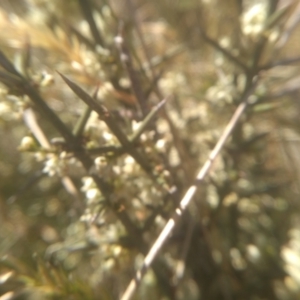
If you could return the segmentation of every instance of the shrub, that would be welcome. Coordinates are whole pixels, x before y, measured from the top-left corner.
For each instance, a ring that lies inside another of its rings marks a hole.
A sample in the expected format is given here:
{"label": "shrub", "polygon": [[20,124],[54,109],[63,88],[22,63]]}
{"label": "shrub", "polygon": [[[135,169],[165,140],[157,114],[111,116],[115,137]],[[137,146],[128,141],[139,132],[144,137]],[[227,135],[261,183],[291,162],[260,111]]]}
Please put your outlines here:
{"label": "shrub", "polygon": [[[298,1],[166,1],[129,0],[125,1],[24,1],[1,2],[0,77],[1,84],[0,123],[2,136],[0,169],[3,176],[1,183],[1,299],[108,299],[131,299],[131,292],[123,294],[132,277],[132,291],[138,299],[298,299],[300,291],[299,272],[299,169],[298,165],[299,119],[299,50]],[[166,225],[175,230],[160,239],[157,250],[152,245]]]}

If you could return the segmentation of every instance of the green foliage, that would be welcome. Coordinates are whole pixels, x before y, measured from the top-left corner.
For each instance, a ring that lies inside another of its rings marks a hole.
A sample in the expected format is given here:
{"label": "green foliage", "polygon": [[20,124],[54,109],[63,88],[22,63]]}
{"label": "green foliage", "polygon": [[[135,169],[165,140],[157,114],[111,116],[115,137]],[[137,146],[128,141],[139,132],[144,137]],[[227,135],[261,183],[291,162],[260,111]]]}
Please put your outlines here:
{"label": "green foliage", "polygon": [[196,173],[206,161],[239,104],[246,99],[248,106],[197,192],[189,208],[183,215],[166,244],[139,284],[135,299],[279,299],[300,299],[299,212],[299,103],[299,1],[238,1],[204,0],[200,1],[138,0],[91,0],[57,1],[0,1],[0,126],[2,141],[0,148],[1,193],[0,198],[0,295],[1,299],[119,299],[157,237],[173,213],[187,189],[194,184]]}

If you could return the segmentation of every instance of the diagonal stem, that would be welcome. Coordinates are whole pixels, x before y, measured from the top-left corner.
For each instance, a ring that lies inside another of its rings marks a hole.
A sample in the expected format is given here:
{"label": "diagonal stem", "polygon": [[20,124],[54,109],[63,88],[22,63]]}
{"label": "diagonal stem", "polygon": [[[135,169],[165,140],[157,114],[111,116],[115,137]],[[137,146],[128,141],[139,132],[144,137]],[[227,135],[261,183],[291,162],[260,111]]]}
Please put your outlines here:
{"label": "diagonal stem", "polygon": [[141,268],[137,271],[135,277],[131,281],[123,295],[122,294],[121,300],[127,300],[131,299],[143,277],[151,265],[153,261],[164,244],[188,205],[191,201],[199,185],[203,180],[210,170],[213,163],[223,147],[226,141],[238,123],[238,122],[248,105],[248,98],[252,93],[256,87],[257,79],[244,94],[242,101],[236,110],[231,119],[227,125],[222,135],[212,151],[209,156],[207,160],[197,175],[195,183],[189,188],[184,196],[180,202],[179,207],[177,207],[173,215],[169,220],[146,256],[143,263]]}

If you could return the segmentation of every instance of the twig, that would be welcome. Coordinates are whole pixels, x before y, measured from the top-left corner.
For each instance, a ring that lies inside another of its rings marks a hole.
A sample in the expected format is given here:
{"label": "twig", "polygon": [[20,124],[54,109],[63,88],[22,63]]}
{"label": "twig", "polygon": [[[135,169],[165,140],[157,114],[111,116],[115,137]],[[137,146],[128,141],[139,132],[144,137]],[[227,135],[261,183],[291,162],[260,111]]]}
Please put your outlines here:
{"label": "twig", "polygon": [[[142,238],[139,230],[130,219],[125,210],[120,210],[120,207],[116,207],[118,205],[112,205],[110,199],[112,191],[112,186],[102,178],[101,178],[96,174],[90,172],[94,163],[91,157],[86,152],[78,138],[74,136],[70,130],[50,108],[45,102],[36,89],[24,78],[18,73],[10,62],[0,50],[0,65],[10,73],[0,72],[0,80],[11,89],[16,89],[20,92],[27,95],[29,97],[39,110],[57,130],[64,138],[68,146],[68,150],[73,152],[76,157],[81,163],[86,171],[89,172],[95,183],[97,187],[101,192],[108,204],[126,229],[130,237],[138,249],[143,252],[145,248],[145,243]],[[119,206],[122,204],[118,203]]]}
{"label": "twig", "polygon": [[73,132],[74,136],[79,137],[81,137],[83,133],[87,122],[89,118],[92,111],[92,109],[88,106],[87,105],[84,109],[84,110],[74,128]]}
{"label": "twig", "polygon": [[67,84],[79,98],[85,102],[89,107],[98,113],[99,117],[103,120],[125,149],[135,160],[144,170],[147,173],[153,178],[152,167],[142,156],[135,148],[121,129],[113,117],[105,107],[97,102],[82,89],[76,84],[70,80],[65,76],[59,73],[63,79]]}
{"label": "twig", "polygon": [[[148,88],[145,92],[145,97],[148,101],[149,96],[150,98],[151,93],[157,89],[159,80],[161,79],[164,72],[165,71],[161,70],[160,71],[156,76],[155,74],[155,78],[152,79],[152,82],[150,82],[150,86]],[[161,93],[159,93],[157,94],[161,95]],[[160,95],[159,97],[159,99],[161,99]]]}
{"label": "twig", "polygon": [[144,96],[139,79],[133,66],[132,60],[128,49],[125,43],[122,31],[123,27],[121,23],[118,36],[115,38],[115,42],[117,46],[120,53],[120,58],[127,72],[130,79],[132,89],[138,101],[141,110],[144,117],[146,115],[148,110],[147,108],[145,96]]}
{"label": "twig", "polygon": [[49,148],[50,150],[51,146],[47,138],[44,133],[40,127],[37,122],[36,117],[32,109],[33,108],[26,108],[28,109],[24,110],[23,115],[24,121],[27,126],[33,134],[42,147],[48,150]]}
{"label": "twig", "polygon": [[69,194],[73,196],[75,201],[75,206],[78,210],[78,213],[81,214],[84,208],[84,204],[82,200],[79,192],[72,179],[68,176],[63,176],[62,178],[61,176],[61,181],[64,187]]}
{"label": "twig", "polygon": [[260,67],[259,66],[259,70],[265,70],[270,69],[274,67],[279,66],[289,65],[291,64],[300,62],[300,58],[298,55],[297,57],[291,58],[286,59],[277,61],[267,64],[264,65]]}
{"label": "twig", "polygon": [[136,10],[132,2],[132,0],[126,0],[126,2],[129,8],[129,10],[131,14],[131,19],[132,19],[135,26],[136,31],[139,38],[141,42],[141,45],[142,47],[148,63],[149,64],[149,68],[152,74],[152,78],[156,78],[155,73],[153,69],[150,55],[148,50],[146,46],[146,42],[145,41],[144,36],[140,27],[140,23],[136,15]]}
{"label": "twig", "polygon": [[151,122],[158,113],[162,108],[166,102],[167,100],[168,99],[164,99],[151,110],[151,111],[145,118],[140,126],[129,139],[132,142],[130,143],[134,143],[137,142],[140,137],[145,131],[149,126]]}
{"label": "twig", "polygon": [[[76,137],[80,137],[83,133],[86,125],[92,112],[92,109],[88,106],[86,106],[80,118],[76,124],[74,128],[73,133]],[[93,94],[92,98],[93,97],[95,99],[97,95],[99,88],[97,88]]]}
{"label": "twig", "polygon": [[[142,32],[139,21],[135,13],[135,9],[131,0],[127,0],[127,3],[130,9],[131,13],[131,17],[132,19],[143,49],[146,58],[147,70],[150,70],[151,80],[150,92],[152,91],[152,85],[155,92],[159,99],[164,98],[158,86],[157,81],[160,76],[159,74],[158,78],[154,69],[154,61],[151,60]],[[188,181],[193,174],[191,171],[193,170],[193,166],[189,156],[186,155],[187,150],[178,133],[177,129],[169,116],[167,110],[163,107],[162,112],[163,117],[166,119],[173,137],[175,147],[178,152],[183,170],[185,174],[185,177]],[[179,46],[172,51],[168,50],[165,57],[168,58],[168,56],[176,55],[181,52],[185,48]],[[148,91],[146,94],[146,99],[148,99]],[[143,66],[143,72],[145,69]]]}
{"label": "twig", "polygon": [[[152,87],[159,99],[163,98],[162,94],[157,83],[160,77],[160,73],[157,78],[157,76],[154,68],[155,64],[160,63],[169,58],[182,52],[186,48],[183,46],[178,46],[172,49],[168,50],[161,60],[159,61],[150,58],[149,52],[147,48],[139,21],[135,13],[133,13],[135,11],[133,5],[132,0],[126,0],[129,6],[132,13],[132,17],[138,36],[141,42],[142,47],[145,54],[147,71],[149,70],[151,77],[151,82],[150,90],[151,93]],[[188,155],[186,156],[187,150],[178,133],[177,129],[173,123],[166,109],[163,106],[162,113],[163,117],[165,118],[170,128],[173,138],[176,149],[180,158],[181,164],[187,180],[193,175],[193,165]],[[148,97],[148,91],[146,94],[146,100]],[[146,70],[143,66],[143,70],[146,71]]]}
{"label": "twig", "polygon": [[[48,140],[38,123],[35,115],[33,110],[31,108],[27,108],[24,112],[23,115],[24,121],[35,137],[44,149],[49,150],[51,149],[51,146]],[[67,192],[73,196],[75,200],[75,204],[77,208],[83,209],[83,204],[79,193],[71,178],[68,176],[63,176],[62,178],[61,176],[61,181]]]}
{"label": "twig", "polygon": [[246,73],[248,69],[246,65],[237,58],[227,50],[220,45],[214,40],[211,38],[202,30],[201,33],[202,33],[202,37],[211,45],[218,50],[228,59],[244,70]]}
{"label": "twig", "polygon": [[73,33],[75,35],[79,42],[83,43],[84,44],[90,49],[94,51],[95,49],[95,45],[90,39],[85,36],[73,26],[69,24],[67,24],[68,27],[72,34]]}
{"label": "twig", "polygon": [[125,151],[123,147],[121,146],[110,145],[106,146],[103,146],[95,148],[86,149],[87,152],[91,155],[98,155],[105,154],[109,155],[110,153],[113,155],[120,155],[124,153]]}
{"label": "twig", "polygon": [[151,68],[155,68],[171,59],[176,56],[181,54],[186,50],[186,46],[181,44],[180,44],[168,49],[167,49],[165,53],[161,55],[155,56],[151,58],[150,62],[147,61],[143,63],[142,67],[144,71],[148,71]]}
{"label": "twig", "polygon": [[90,6],[90,4],[88,0],[78,0],[79,4],[81,8],[85,18],[89,25],[91,32],[92,35],[96,43],[102,46],[104,46],[103,38],[102,37],[97,26],[93,17],[92,10]]}
{"label": "twig", "polygon": [[20,74],[17,71],[13,65],[6,57],[3,53],[4,52],[0,51],[0,65],[7,71],[12,74],[18,76],[16,77],[22,78]]}
{"label": "twig", "polygon": [[192,199],[199,185],[203,180],[208,173],[212,165],[225,143],[228,138],[237,124],[248,104],[248,98],[256,87],[257,80],[250,87],[245,93],[241,103],[237,108],[231,119],[227,125],[222,135],[214,148],[210,154],[207,160],[197,175],[195,183],[189,188],[176,209],[173,216],[167,223],[145,258],[142,267],[137,271],[135,276],[130,283],[121,298],[121,300],[127,300],[131,299],[143,277],[151,265],[154,259],[172,231],[185,210]]}

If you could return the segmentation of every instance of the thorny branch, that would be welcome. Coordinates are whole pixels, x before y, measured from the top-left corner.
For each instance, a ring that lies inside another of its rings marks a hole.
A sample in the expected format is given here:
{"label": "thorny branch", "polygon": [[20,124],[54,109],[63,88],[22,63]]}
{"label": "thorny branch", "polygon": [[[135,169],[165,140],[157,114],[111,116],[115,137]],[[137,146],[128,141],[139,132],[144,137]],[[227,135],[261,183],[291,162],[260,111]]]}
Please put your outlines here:
{"label": "thorny branch", "polygon": [[248,105],[248,98],[253,92],[257,83],[257,79],[248,89],[245,93],[243,98],[225,129],[222,135],[214,148],[210,154],[207,160],[197,175],[195,183],[189,188],[184,196],[180,202],[179,207],[176,208],[172,218],[170,218],[162,231],[152,246],[145,258],[141,268],[137,271],[135,276],[132,280],[120,300],[127,300],[131,299],[143,277],[147,271],[150,267],[153,261],[164,244],[172,231],[178,222],[184,212],[191,201],[200,184],[209,172],[212,165],[215,160],[223,147],[226,141],[236,126],[237,126],[238,122]]}
{"label": "thorny branch", "polygon": [[[40,112],[44,115],[63,137],[68,147],[68,151],[73,152],[76,157],[82,164],[86,171],[89,172],[94,163],[83,147],[79,139],[73,135],[71,131],[66,126],[50,108],[31,84],[18,73],[10,62],[2,52],[0,52],[0,65],[10,73],[3,73],[1,80],[4,83],[10,88],[16,89],[20,92],[26,94],[32,101]],[[142,241],[139,230],[136,227],[132,222],[125,211],[120,211],[119,207],[113,206],[112,208],[118,217],[118,218],[124,226],[131,237],[132,241],[136,241],[136,247],[142,251],[145,247]],[[110,205],[110,199],[112,188],[108,183],[97,175],[92,172],[91,176],[109,205]]]}

